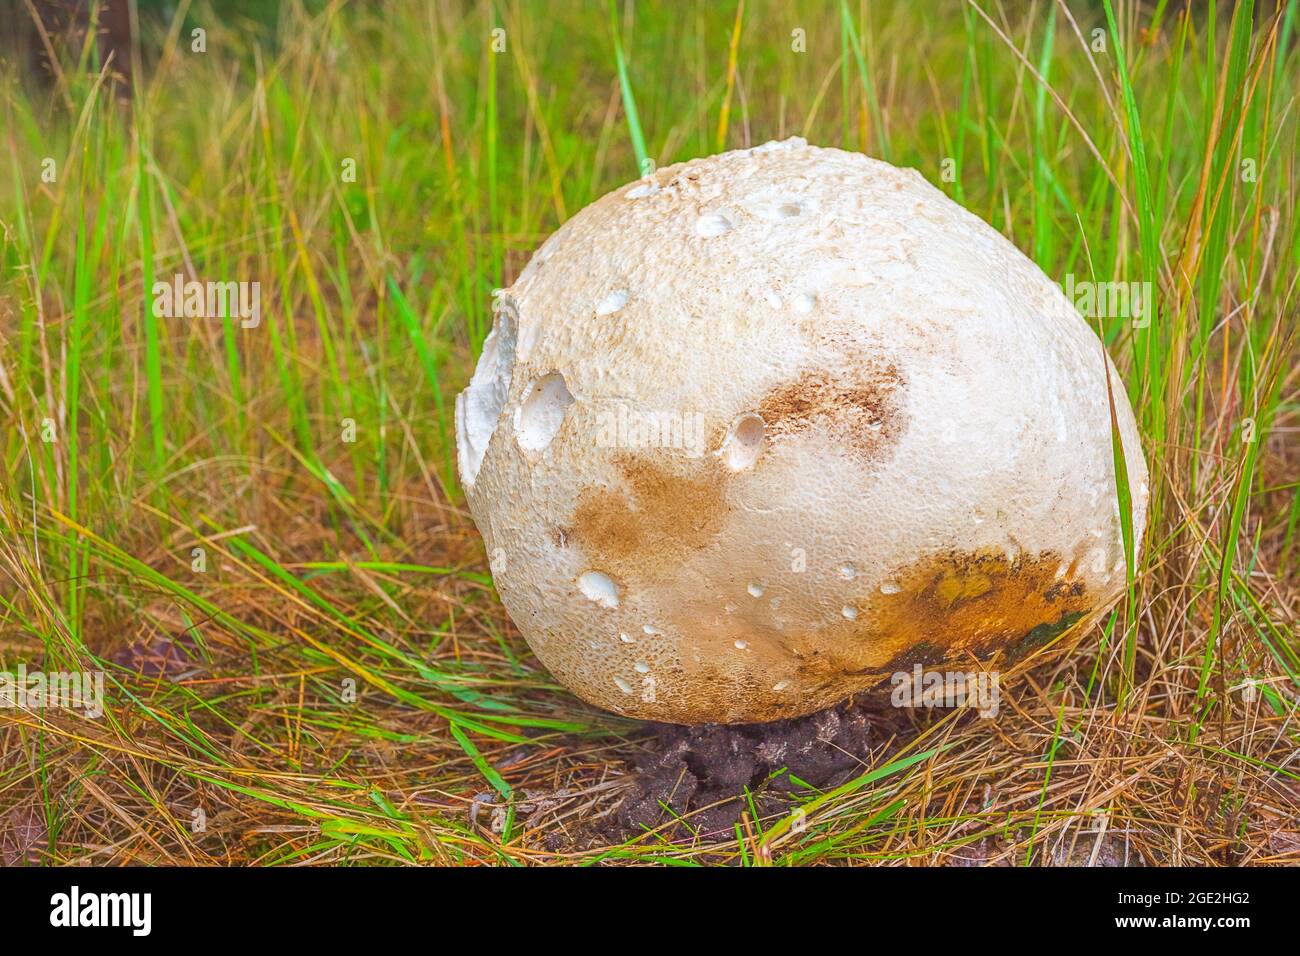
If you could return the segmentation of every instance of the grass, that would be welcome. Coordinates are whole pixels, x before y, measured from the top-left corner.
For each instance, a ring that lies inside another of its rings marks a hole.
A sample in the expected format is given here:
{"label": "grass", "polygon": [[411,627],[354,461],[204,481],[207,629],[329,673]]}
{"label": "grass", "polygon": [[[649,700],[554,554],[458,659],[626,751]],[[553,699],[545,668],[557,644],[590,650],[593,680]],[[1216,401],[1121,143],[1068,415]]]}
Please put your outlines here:
{"label": "grass", "polygon": [[[143,81],[126,107],[96,65],[93,44],[65,48],[54,85],[42,89],[8,62],[0,72],[0,666],[105,671],[108,708],[98,722],[59,709],[0,711],[0,847],[6,859],[66,863],[531,863],[633,861],[679,864],[944,863],[959,855],[1020,866],[1095,859],[1110,838],[1151,864],[1300,863],[1298,584],[1300,377],[1296,374],[1300,199],[1300,3],[1103,3],[786,4],[772,2],[549,4],[502,0],[451,5],[399,1],[385,5],[285,3],[270,24],[185,3],[171,22],[142,15]],[[1017,242],[1050,276],[1151,283],[1157,297],[1148,324],[1108,315],[1095,322],[1136,407],[1151,471],[1152,516],[1139,552],[1131,539],[1128,596],[1107,619],[1077,627],[1004,675],[1000,717],[914,711],[907,745],[862,757],[861,775],[773,820],[750,811],[730,838],[705,842],[650,833],[616,846],[571,845],[566,837],[615,803],[641,728],[584,706],[542,672],[502,610],[455,478],[451,402],[490,326],[491,290],[509,284],[540,241],[573,212],[646,167],[796,134],[909,165]],[[262,322],[155,317],[150,289],[173,277],[260,282]]]}

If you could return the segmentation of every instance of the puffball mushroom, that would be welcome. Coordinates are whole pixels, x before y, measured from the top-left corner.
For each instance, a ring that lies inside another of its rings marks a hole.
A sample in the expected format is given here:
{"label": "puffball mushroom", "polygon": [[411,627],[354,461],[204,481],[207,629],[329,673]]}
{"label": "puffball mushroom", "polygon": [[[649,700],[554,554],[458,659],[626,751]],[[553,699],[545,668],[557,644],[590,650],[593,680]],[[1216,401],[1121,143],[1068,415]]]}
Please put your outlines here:
{"label": "puffball mushroom", "polygon": [[1060,290],[1008,240],[908,169],[792,139],[666,167],[589,205],[546,240],[512,286],[497,294],[494,327],[456,411],[459,472],[504,605],[541,662],[580,698],[622,714],[658,721],[745,723],[797,716],[826,708],[916,663],[965,670],[997,651],[1017,652],[1114,603],[1126,580],[1114,470],[1110,393],[1131,485],[1135,535],[1146,522],[1147,472],[1126,391],[1098,339]]}

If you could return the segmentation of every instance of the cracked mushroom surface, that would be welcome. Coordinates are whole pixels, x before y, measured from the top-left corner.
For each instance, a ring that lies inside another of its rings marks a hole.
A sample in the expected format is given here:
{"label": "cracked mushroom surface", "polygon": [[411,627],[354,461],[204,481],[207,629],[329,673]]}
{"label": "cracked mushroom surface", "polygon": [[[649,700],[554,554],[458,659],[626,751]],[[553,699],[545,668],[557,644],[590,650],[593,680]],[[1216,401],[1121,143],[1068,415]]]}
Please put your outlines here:
{"label": "cracked mushroom surface", "polygon": [[816,712],[917,663],[966,670],[999,649],[1015,653],[1112,604],[1125,587],[1125,564],[1113,467],[1108,375],[1132,490],[1135,535],[1144,528],[1149,482],[1131,406],[1101,343],[1056,285],[997,231],[944,196],[914,171],[794,139],[670,166],[594,201],[547,239],[512,286],[496,296],[495,321],[470,384],[455,403],[459,470],[503,604],[543,664],[581,698],[619,713],[658,722],[744,724]]}

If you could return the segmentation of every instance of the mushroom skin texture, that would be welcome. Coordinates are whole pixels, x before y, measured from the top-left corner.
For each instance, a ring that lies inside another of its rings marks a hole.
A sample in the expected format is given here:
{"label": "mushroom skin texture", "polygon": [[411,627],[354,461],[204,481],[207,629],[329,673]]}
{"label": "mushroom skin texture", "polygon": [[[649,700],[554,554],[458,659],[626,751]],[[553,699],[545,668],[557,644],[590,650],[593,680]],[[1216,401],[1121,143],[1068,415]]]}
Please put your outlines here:
{"label": "mushroom skin texture", "polygon": [[470,384],[456,401],[459,470],[504,605],[543,665],[584,700],[627,716],[676,723],[747,723],[794,717],[825,708],[915,665],[967,672],[998,650],[1015,654],[1112,605],[1126,585],[1106,373],[1132,490],[1135,539],[1145,525],[1149,479],[1127,393],[1097,337],[1059,289],[1007,239],[908,169],[793,139],[665,167],[590,204],[546,240],[512,286],[497,293],[494,324]]}

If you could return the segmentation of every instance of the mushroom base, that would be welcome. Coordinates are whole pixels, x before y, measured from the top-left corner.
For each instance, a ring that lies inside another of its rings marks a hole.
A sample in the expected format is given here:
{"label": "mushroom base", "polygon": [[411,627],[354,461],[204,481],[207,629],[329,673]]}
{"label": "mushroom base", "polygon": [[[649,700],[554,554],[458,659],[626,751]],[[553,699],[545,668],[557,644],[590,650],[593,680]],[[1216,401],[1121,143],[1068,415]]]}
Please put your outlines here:
{"label": "mushroom base", "polygon": [[[687,725],[654,723],[632,783],[618,807],[598,832],[587,835],[593,840],[620,842],[666,824],[683,828],[684,817],[695,835],[705,839],[730,834],[751,800],[761,815],[786,814],[807,793],[807,785],[822,791],[832,789],[902,750],[920,729],[881,675],[877,686],[829,708],[799,717],[760,723]],[[1004,661],[1014,662],[1054,639],[1085,618],[1081,612],[1069,612],[1055,622],[1038,626],[1005,651]],[[909,660],[897,662],[901,671],[930,668],[943,658],[922,647]]]}
{"label": "mushroom base", "polygon": [[590,835],[594,842],[620,842],[664,824],[684,828],[681,817],[702,840],[734,833],[734,826],[751,799],[761,815],[785,813],[807,790],[806,784],[825,791],[861,773],[887,742],[900,749],[916,732],[903,715],[872,695],[872,700],[853,701],[800,718],[761,724],[696,726],[656,725],[628,792],[600,832]]}

